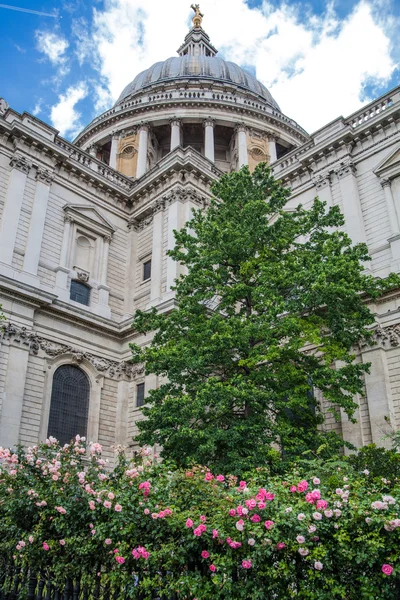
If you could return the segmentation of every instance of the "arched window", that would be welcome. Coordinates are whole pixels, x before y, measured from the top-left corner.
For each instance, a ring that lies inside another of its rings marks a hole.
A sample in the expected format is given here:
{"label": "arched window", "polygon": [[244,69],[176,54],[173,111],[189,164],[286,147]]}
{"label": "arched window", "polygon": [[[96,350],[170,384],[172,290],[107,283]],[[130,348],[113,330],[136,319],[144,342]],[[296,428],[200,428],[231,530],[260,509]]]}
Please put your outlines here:
{"label": "arched window", "polygon": [[90,297],[90,287],[85,284],[81,282],[76,280],[72,280],[70,290],[70,299],[76,302],[78,302],[87,306],[89,305]]}
{"label": "arched window", "polygon": [[78,367],[71,365],[61,365],[55,372],[53,378],[48,431],[48,436],[52,436],[58,439],[61,445],[68,443],[78,434],[86,437],[87,429],[90,388],[89,380],[85,373]]}

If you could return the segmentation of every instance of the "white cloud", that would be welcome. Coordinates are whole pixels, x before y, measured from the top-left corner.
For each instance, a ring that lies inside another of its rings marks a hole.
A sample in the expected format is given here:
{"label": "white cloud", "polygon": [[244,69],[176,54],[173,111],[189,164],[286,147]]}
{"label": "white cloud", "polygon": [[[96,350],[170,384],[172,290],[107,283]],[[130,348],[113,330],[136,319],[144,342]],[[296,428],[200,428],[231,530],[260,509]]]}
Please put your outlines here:
{"label": "white cloud", "polygon": [[58,99],[58,103],[51,108],[50,118],[53,125],[59,131],[62,136],[69,134],[73,137],[82,129],[82,125],[80,121],[81,114],[75,109],[76,105],[88,95],[88,88],[85,82],[80,82],[74,86],[69,87],[65,93],[60,95]]}
{"label": "white cloud", "polygon": [[60,77],[65,75],[69,72],[68,59],[66,52],[69,46],[69,44],[67,40],[53,32],[47,31],[37,31],[36,34],[37,46],[38,50],[46,56],[53,65],[58,67],[58,73]]}
{"label": "white cloud", "polygon": [[33,108],[32,113],[35,117],[36,116],[42,112],[43,100],[42,98],[39,98],[36,102],[34,109]]}
{"label": "white cloud", "polygon": [[[205,15],[203,24],[212,41],[226,59],[245,65],[254,65],[258,78],[269,88],[284,112],[311,132],[341,114],[348,114],[360,107],[365,82],[372,79],[379,85],[384,85],[392,74],[396,65],[390,53],[389,33],[393,25],[389,0],[360,0],[346,20],[340,21],[334,11],[333,3],[327,2],[325,13],[321,15],[305,14],[305,4],[283,4],[278,9],[265,0],[261,7],[251,9],[244,0],[202,0],[201,8]],[[159,0],[105,0],[105,11],[94,10],[93,30],[90,42],[86,39],[84,49],[90,49],[92,63],[99,72],[111,98],[115,101],[125,86],[141,71],[155,62],[176,55],[176,51],[188,30],[192,13],[186,0],[171,0],[167,5]],[[102,85],[97,106],[105,107],[107,96]],[[374,11],[379,6],[379,15]]]}

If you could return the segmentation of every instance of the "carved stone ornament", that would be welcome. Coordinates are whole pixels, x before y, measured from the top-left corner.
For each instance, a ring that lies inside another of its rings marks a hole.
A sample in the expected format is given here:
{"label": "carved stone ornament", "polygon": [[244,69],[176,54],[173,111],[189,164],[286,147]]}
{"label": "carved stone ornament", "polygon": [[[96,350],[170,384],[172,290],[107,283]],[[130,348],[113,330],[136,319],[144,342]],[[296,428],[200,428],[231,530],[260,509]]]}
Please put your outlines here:
{"label": "carved stone ornament", "polygon": [[13,156],[10,161],[10,166],[19,170],[26,174],[28,174],[32,166],[32,164],[26,157],[21,154],[17,152]]}
{"label": "carved stone ornament", "polygon": [[[377,346],[382,348],[389,347],[396,347],[400,345],[400,325],[398,324],[383,328],[379,323],[375,328],[373,332],[372,339],[372,343]],[[370,347],[370,343],[364,342],[359,344],[361,348],[365,348]]]}
{"label": "carved stone ornament", "polygon": [[7,110],[8,110],[9,106],[7,102],[6,102],[4,98],[0,98],[0,115],[4,115]]}
{"label": "carved stone ornament", "polygon": [[85,359],[100,373],[107,375],[111,378],[118,378],[122,376],[131,379],[144,374],[144,364],[133,364],[128,361],[113,361],[109,359],[100,357],[73,347],[73,346],[50,341],[41,337],[35,332],[8,322],[8,323],[0,328],[0,341],[5,340],[13,341],[15,343],[28,346],[29,351],[38,356],[40,350],[48,356],[52,358],[63,355],[71,355],[73,362],[80,363]]}
{"label": "carved stone ornament", "polygon": [[177,188],[168,194],[163,196],[163,200],[166,205],[172,204],[173,202],[178,201],[182,202],[191,201],[201,207],[205,208],[209,203],[209,198],[200,194],[194,189],[189,187],[190,188]]}
{"label": "carved stone ornament", "polygon": [[36,180],[44,183],[49,185],[53,182],[54,178],[54,172],[50,170],[40,166],[37,167],[36,176]]}
{"label": "carved stone ornament", "polygon": [[87,283],[89,280],[89,273],[85,271],[76,269],[78,270],[76,270],[78,280],[84,283]]}
{"label": "carved stone ornament", "polygon": [[215,127],[215,119],[208,117],[203,122],[203,127]]}

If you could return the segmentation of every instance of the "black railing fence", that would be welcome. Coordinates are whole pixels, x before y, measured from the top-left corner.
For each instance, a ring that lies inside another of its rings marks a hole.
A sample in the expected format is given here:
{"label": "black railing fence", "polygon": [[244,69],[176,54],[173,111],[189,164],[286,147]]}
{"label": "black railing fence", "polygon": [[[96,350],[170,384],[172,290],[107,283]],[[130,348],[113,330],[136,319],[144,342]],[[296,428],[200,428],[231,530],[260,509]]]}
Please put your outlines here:
{"label": "black railing fence", "polygon": [[130,600],[178,600],[178,595],[169,593],[168,597],[156,591],[140,592],[139,587],[139,579],[137,575],[132,575],[132,582],[125,586],[111,585],[109,581],[102,583],[101,567],[98,567],[89,582],[87,574],[84,578],[74,577],[52,577],[51,571],[37,573],[29,568],[22,568],[15,565],[13,561],[7,561],[2,560],[0,567],[0,600]]}

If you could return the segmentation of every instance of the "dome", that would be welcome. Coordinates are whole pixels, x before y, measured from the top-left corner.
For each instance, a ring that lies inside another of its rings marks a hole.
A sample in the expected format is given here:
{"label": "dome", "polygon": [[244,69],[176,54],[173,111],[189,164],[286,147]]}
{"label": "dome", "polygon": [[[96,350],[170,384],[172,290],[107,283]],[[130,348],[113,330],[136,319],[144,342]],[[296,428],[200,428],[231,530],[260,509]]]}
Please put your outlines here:
{"label": "dome", "polygon": [[251,74],[236,64],[215,56],[197,55],[197,56],[186,54],[181,56],[173,57],[155,64],[138,74],[132,82],[125,87],[116,104],[120,103],[132,95],[145,90],[154,84],[167,82],[176,79],[207,79],[221,83],[228,83],[258,95],[274,108],[280,110],[278,105],[266,87]]}

